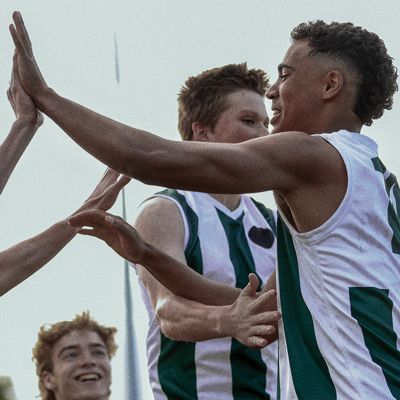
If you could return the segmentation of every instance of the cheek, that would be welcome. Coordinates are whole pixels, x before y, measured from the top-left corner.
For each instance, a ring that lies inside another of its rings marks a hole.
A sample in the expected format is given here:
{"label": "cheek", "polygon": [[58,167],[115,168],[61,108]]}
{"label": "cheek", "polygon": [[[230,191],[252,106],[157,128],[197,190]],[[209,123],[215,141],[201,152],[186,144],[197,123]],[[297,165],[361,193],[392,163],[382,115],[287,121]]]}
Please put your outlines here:
{"label": "cheek", "polygon": [[104,364],[103,367],[104,374],[106,378],[106,380],[110,382],[110,384],[112,379],[111,364],[107,363],[108,364]]}

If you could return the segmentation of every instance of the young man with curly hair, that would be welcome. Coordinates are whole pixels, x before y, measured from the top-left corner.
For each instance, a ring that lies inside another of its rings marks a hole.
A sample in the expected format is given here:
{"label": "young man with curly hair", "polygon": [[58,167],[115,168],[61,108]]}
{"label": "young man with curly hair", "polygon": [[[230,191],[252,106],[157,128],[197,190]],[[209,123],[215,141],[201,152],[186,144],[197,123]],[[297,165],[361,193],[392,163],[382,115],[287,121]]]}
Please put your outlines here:
{"label": "young man with curly hair", "polygon": [[[278,205],[278,286],[282,314],[279,355],[281,399],[391,399],[400,397],[400,352],[398,346],[400,330],[400,220],[398,216],[400,197],[398,182],[379,159],[377,143],[360,133],[363,125],[369,125],[391,107],[397,87],[397,72],[382,40],[375,34],[350,23],[327,23],[320,21],[301,24],[292,31],[292,43],[278,69],[279,77],[266,94],[272,101],[272,135],[236,144],[214,144],[190,142],[176,143],[112,121],[59,96],[46,85],[35,62],[28,37],[19,14],[15,14],[11,31],[18,50],[18,65],[23,86],[39,108],[56,121],[71,137],[92,154],[113,167],[147,183],[214,193],[235,193],[274,190]],[[129,224],[102,211],[81,213],[70,221],[74,226],[93,225],[96,230],[87,233],[100,237],[127,259],[142,264],[174,293],[211,304],[222,299],[228,304],[235,299],[238,293],[207,281],[143,241]],[[256,336],[253,344],[262,345],[262,340]]]}
{"label": "young man with curly hair", "polygon": [[116,328],[101,325],[92,318],[88,312],[84,312],[70,321],[61,321],[48,326],[42,326],[39,332],[37,342],[33,350],[33,359],[36,365],[36,372],[39,379],[39,389],[42,400],[69,400],[73,399],[80,400],[88,399],[99,400],[106,400],[110,397],[111,375],[111,359],[115,354],[117,347],[114,340]]}
{"label": "young man with curly hair", "polygon": [[[223,399],[276,398],[277,368],[277,342],[263,349],[250,349],[239,342],[241,327],[239,323],[233,324],[237,331],[223,332],[216,328],[224,308],[210,306],[188,300],[172,294],[144,269],[138,266],[141,280],[147,292],[144,296],[150,319],[147,341],[149,376],[155,399],[159,400],[173,398],[182,400],[203,399]],[[167,189],[158,193],[146,202],[136,221],[136,227],[144,239],[204,276],[233,287],[242,288],[246,286],[249,273],[253,272],[265,283],[275,270],[276,248],[275,232],[276,224],[273,212],[246,195],[209,194]],[[268,79],[264,71],[257,69],[248,69],[247,64],[232,64],[208,70],[187,79],[178,96],[179,111],[178,128],[183,140],[206,142],[237,143],[268,134],[269,121],[265,105],[265,93],[268,88]]]}

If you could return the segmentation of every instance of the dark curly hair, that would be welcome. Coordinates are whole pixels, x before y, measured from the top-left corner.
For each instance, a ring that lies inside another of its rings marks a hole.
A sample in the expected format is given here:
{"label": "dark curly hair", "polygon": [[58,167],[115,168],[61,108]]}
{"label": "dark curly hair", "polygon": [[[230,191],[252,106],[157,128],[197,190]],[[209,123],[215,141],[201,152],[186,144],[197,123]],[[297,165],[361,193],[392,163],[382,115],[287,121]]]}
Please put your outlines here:
{"label": "dark curly hair", "polygon": [[331,56],[343,61],[357,72],[359,79],[354,111],[364,125],[370,126],[374,120],[381,117],[385,109],[390,110],[393,104],[393,95],[398,90],[397,79],[397,69],[393,64],[393,58],[388,55],[384,42],[374,33],[348,22],[344,23],[332,22],[328,24],[320,20],[302,23],[292,30],[291,37],[293,41],[307,40],[312,49],[309,56],[322,55]]}
{"label": "dark curly hair", "polygon": [[178,121],[178,129],[183,140],[192,140],[193,135],[192,126],[193,122],[200,122],[213,128],[217,122],[220,114],[228,108],[226,97],[230,94],[238,90],[245,89],[253,91],[264,97],[269,85],[268,75],[262,69],[248,69],[246,62],[239,64],[231,64],[207,70],[196,76],[189,77],[180,91],[178,97],[179,112]]}

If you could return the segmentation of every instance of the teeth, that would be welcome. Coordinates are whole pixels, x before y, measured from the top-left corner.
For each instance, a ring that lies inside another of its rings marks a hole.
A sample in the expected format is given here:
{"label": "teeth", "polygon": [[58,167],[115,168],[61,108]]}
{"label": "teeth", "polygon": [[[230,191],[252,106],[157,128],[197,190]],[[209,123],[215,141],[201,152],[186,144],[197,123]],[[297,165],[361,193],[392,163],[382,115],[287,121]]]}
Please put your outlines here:
{"label": "teeth", "polygon": [[79,375],[78,380],[82,382],[89,381],[96,381],[100,379],[100,376],[98,374],[94,373],[89,373],[87,374]]}

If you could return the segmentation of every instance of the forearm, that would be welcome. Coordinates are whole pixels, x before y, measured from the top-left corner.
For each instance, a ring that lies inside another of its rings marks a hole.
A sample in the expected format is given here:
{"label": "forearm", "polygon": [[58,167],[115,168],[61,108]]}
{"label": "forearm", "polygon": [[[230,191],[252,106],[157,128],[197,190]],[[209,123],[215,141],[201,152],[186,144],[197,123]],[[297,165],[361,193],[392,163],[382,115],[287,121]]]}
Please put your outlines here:
{"label": "forearm", "polygon": [[[242,182],[236,178],[248,167],[239,162],[234,162],[242,153],[237,146],[224,144],[222,149],[217,143],[186,142],[166,140],[148,132],[128,126],[99,114],[61,96],[51,89],[47,88],[34,98],[36,106],[52,119],[75,141],[88,152],[105,164],[122,173],[149,184],[215,193],[241,193],[255,190],[252,180]],[[221,152],[226,153],[223,158]]]}
{"label": "forearm", "polygon": [[0,146],[0,193],[2,192],[10,176],[21,156],[30,142],[38,127],[32,123],[16,120],[13,124],[9,134]]}
{"label": "forearm", "polygon": [[221,324],[221,319],[226,310],[226,306],[209,306],[174,295],[170,295],[157,302],[156,313],[162,332],[169,338],[173,340],[194,342],[208,340],[230,335],[223,331],[223,324]]}
{"label": "forearm", "polygon": [[[156,168],[157,160],[161,149],[172,155],[172,148],[168,141],[146,132],[128,126],[106,117],[61,96],[51,89],[48,88],[36,96],[34,100],[37,107],[52,119],[75,141],[88,152],[115,170],[142,180],[152,179],[153,173],[151,167]],[[149,166],[150,158],[155,162]]]}
{"label": "forearm", "polygon": [[2,295],[23,281],[38,270],[53,258],[76,234],[75,229],[71,228],[65,219],[53,225],[43,232],[31,238],[17,244],[1,252],[0,253],[0,296]]}
{"label": "forearm", "polygon": [[216,282],[206,278],[194,271],[184,264],[148,243],[143,242],[143,250],[139,256],[139,259],[131,260],[140,264],[158,281],[175,295],[207,305],[214,305],[219,306],[232,304],[240,294],[240,289]]}

